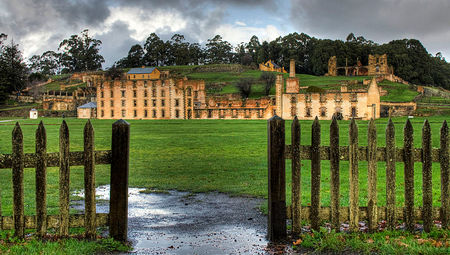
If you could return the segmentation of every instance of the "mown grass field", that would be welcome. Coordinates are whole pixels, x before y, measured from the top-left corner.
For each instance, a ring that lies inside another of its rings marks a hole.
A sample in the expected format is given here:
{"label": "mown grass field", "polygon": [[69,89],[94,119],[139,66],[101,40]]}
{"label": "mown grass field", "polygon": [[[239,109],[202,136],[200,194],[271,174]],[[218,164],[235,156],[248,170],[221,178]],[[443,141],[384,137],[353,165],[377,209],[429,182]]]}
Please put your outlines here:
{"label": "mown grass field", "polygon": [[[196,192],[218,191],[236,195],[244,195],[267,197],[267,122],[254,120],[131,120],[130,172],[129,187],[142,187],[161,190],[175,189]],[[92,120],[95,131],[96,150],[110,149],[111,137],[111,126],[114,120]],[[12,196],[11,171],[3,168],[0,172],[0,188],[2,192],[2,211],[4,215],[11,215],[12,207]],[[48,168],[48,203],[49,213],[58,213],[58,168]],[[70,147],[73,152],[83,150],[83,127],[86,121],[77,119],[66,119],[70,130]],[[27,214],[34,214],[35,209],[34,202],[34,169],[25,169],[25,202]],[[34,136],[39,120],[22,120],[20,122],[24,133],[24,153],[34,153]],[[48,141],[48,152],[58,152],[58,130],[62,119],[43,119],[46,125]],[[321,197],[323,206],[330,206],[330,174],[328,161],[322,161]],[[0,127],[0,153],[11,153],[11,134],[14,122],[1,122]],[[310,161],[302,161],[302,204],[307,205],[310,200],[309,194],[310,184]],[[341,205],[348,206],[348,162],[341,163]],[[367,163],[363,161],[360,165],[360,206],[366,205],[367,189]],[[378,162],[378,204],[385,205],[385,179],[384,162]],[[440,170],[438,164],[433,164],[433,206],[440,206]],[[415,185],[416,207],[422,204],[421,192],[422,182],[421,163],[415,163]],[[83,167],[71,167],[71,188],[75,190],[83,187]],[[434,117],[429,119],[431,123],[433,147],[439,147],[439,130],[445,117]],[[397,203],[400,207],[403,202],[403,163],[397,163]],[[109,184],[109,166],[99,165],[96,169],[96,185]],[[421,147],[421,130],[424,118],[411,119],[414,127],[414,147]],[[377,146],[384,146],[387,119],[378,119],[376,123],[378,135]],[[310,144],[311,121],[301,121],[301,144],[305,145]],[[397,148],[403,146],[403,128],[406,118],[395,118]],[[358,121],[359,145],[367,145],[367,121]],[[340,121],[340,145],[348,145],[348,129],[349,121]],[[322,129],[321,143],[325,145],[329,145],[329,129],[330,121],[320,121]],[[290,202],[290,163],[287,161],[287,195]],[[290,144],[290,121],[286,121],[287,143]]]}

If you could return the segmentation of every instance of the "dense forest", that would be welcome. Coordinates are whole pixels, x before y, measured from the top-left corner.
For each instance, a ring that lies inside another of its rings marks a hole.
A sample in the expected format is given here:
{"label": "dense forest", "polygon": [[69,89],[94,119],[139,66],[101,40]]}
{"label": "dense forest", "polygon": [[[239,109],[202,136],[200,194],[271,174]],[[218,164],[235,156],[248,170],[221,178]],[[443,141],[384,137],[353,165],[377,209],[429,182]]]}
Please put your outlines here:
{"label": "dense forest", "polygon": [[435,57],[428,53],[419,40],[411,39],[394,40],[388,43],[380,45],[361,36],[356,37],[353,33],[349,34],[345,41],[340,40],[318,39],[303,33],[292,33],[269,42],[265,41],[261,42],[257,36],[253,36],[248,43],[241,43],[234,47],[219,35],[207,40],[204,47],[196,43],[188,43],[183,35],[175,34],[170,40],[164,41],[153,32],[146,40],[144,45],[137,44],[132,46],[126,56],[118,61],[117,65],[124,68],[140,66],[189,65],[223,63],[237,63],[254,66],[270,59],[281,66],[288,67],[290,58],[296,59],[296,69],[298,73],[318,75],[323,75],[327,72],[328,60],[331,56],[338,56],[338,66],[344,66],[347,58],[348,65],[355,65],[358,59],[366,66],[369,54],[388,54],[388,64],[393,66],[396,75],[412,83],[438,86],[450,89],[450,65],[439,52]]}

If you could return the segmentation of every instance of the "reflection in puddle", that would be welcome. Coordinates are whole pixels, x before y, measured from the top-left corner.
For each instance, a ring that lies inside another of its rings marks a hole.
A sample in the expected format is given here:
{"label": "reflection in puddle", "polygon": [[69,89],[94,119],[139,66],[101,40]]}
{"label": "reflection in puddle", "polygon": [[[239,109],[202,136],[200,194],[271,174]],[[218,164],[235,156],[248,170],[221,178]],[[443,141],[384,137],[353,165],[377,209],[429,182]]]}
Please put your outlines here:
{"label": "reflection in puddle", "polygon": [[[170,191],[166,194],[158,193],[140,193],[145,189],[129,188],[129,208],[128,237],[133,242],[134,254],[251,254],[264,254],[264,248],[267,244],[266,235],[267,218],[255,209],[265,200],[239,197],[230,197],[224,194],[214,192],[208,193],[191,194],[186,192]],[[97,204],[97,212],[109,212],[109,203],[104,201],[109,200],[109,185],[96,188],[96,197],[100,200]],[[73,194],[84,198],[84,191],[78,191]],[[84,209],[81,203],[77,209]]]}

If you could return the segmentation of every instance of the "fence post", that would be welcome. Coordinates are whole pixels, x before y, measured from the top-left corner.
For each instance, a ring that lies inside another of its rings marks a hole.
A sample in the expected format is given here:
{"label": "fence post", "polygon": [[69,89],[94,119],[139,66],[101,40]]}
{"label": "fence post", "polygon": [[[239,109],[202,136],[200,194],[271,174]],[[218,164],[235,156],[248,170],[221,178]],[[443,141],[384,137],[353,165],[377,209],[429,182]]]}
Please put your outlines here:
{"label": "fence post", "polygon": [[340,232],[340,168],[340,161],[339,138],[339,127],[336,116],[334,114],[330,126],[330,160],[331,182],[331,226],[336,232]]}
{"label": "fence post", "polygon": [[293,234],[300,234],[301,230],[301,173],[300,150],[300,146],[301,136],[300,125],[297,116],[294,117],[291,128],[291,157],[292,185],[292,197],[291,201],[292,207],[292,230]]}
{"label": "fence post", "polygon": [[349,133],[349,181],[350,185],[349,208],[349,218],[350,216],[349,226],[350,230],[354,232],[358,231],[359,223],[359,199],[358,166],[358,129],[356,123],[354,119],[352,119],[350,124]]}
{"label": "fence post", "polygon": [[64,119],[60,128],[60,138],[59,145],[60,153],[59,157],[60,161],[59,180],[59,191],[60,213],[60,225],[59,232],[60,236],[68,236],[69,232],[69,219],[70,185],[70,173],[69,150],[69,129]]}
{"label": "fence post", "polygon": [[91,239],[96,239],[96,214],[95,191],[95,159],[94,152],[95,148],[94,141],[94,130],[89,119],[84,128],[84,175],[85,197],[85,234],[86,238]]}
{"label": "fence post", "polygon": [[395,131],[394,124],[390,118],[386,130],[386,184],[386,215],[387,227],[390,229],[395,229],[396,213],[396,158],[395,135]]}
{"label": "fence post", "polygon": [[450,198],[449,200],[450,192],[450,186],[449,179],[450,175],[449,166],[449,131],[448,126],[446,121],[444,121],[441,128],[440,133],[440,153],[439,158],[441,174],[441,213],[442,229],[450,229]]}
{"label": "fence post", "polygon": [[109,226],[110,236],[119,241],[127,241],[128,202],[128,184],[129,160],[130,124],[121,119],[112,124],[112,151],[110,191],[110,211]]}
{"label": "fence post", "polygon": [[21,238],[24,238],[24,186],[23,182],[24,174],[24,163],[23,140],[23,135],[22,131],[18,122],[17,121],[12,133],[12,167],[13,189],[13,208],[14,230],[15,228],[14,236]]}
{"label": "fence post", "polygon": [[287,234],[286,229],[286,217],[285,172],[285,121],[276,115],[268,120],[268,198],[268,237],[269,241],[277,241],[285,239]]}
{"label": "fence post", "polygon": [[413,136],[413,128],[411,123],[409,119],[408,119],[404,128],[404,144],[403,153],[404,167],[405,189],[405,208],[404,217],[406,229],[410,231],[414,231],[415,224],[414,215],[414,173]]}
{"label": "fence post", "polygon": [[377,216],[377,164],[377,136],[375,123],[372,118],[369,123],[368,134],[368,149],[367,153],[368,167],[368,205],[367,209],[368,215],[368,227],[370,231],[376,230],[378,217]]}
{"label": "fence post", "polygon": [[310,214],[311,228],[315,230],[319,230],[320,226],[320,219],[319,215],[320,207],[320,183],[321,173],[320,150],[320,146],[321,134],[320,125],[317,115],[312,125],[311,146],[311,203]]}
{"label": "fence post", "polygon": [[36,141],[35,148],[37,160],[36,161],[36,171],[35,175],[36,187],[36,224],[37,236],[41,237],[45,236],[47,229],[47,220],[46,197],[46,169],[47,165],[46,142],[46,131],[42,121],[41,121],[36,132]]}
{"label": "fence post", "polygon": [[422,131],[422,180],[423,188],[422,192],[423,194],[423,202],[422,217],[424,225],[424,231],[428,233],[431,229],[433,224],[432,199],[432,165],[431,152],[432,148],[431,141],[431,129],[428,120],[425,120]]}

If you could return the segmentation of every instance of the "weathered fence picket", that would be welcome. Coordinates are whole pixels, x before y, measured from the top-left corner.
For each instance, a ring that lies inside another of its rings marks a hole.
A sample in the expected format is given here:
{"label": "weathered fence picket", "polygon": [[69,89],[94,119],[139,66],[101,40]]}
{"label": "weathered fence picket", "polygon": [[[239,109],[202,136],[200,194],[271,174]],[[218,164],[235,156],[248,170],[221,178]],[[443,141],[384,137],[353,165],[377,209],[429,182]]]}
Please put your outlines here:
{"label": "weathered fence picket", "polygon": [[339,224],[340,216],[340,162],[339,139],[339,128],[336,117],[334,116],[330,125],[330,163],[331,181],[330,185],[331,189],[331,223],[332,227],[336,232],[340,232],[340,222]]}
{"label": "weathered fence picket", "polygon": [[310,214],[311,228],[315,230],[319,230],[320,226],[319,207],[320,209],[320,186],[321,172],[320,149],[320,142],[321,129],[318,118],[316,117],[312,125],[311,148],[311,205]]}
{"label": "weathered fence picket", "polygon": [[25,230],[24,225],[24,186],[23,182],[24,174],[24,167],[23,160],[24,156],[23,147],[23,134],[19,124],[17,122],[12,133],[13,138],[12,143],[12,164],[13,198],[13,214],[15,234],[16,237],[23,238]]}
{"label": "weathered fence picket", "polygon": [[285,124],[284,120],[277,116],[275,116],[268,120],[268,180],[268,206],[269,210],[268,215],[268,239],[271,241],[278,241],[286,238],[286,207],[285,174]]}
{"label": "weathered fence picket", "polygon": [[449,163],[449,129],[446,121],[444,121],[440,131],[441,136],[440,137],[440,143],[439,158],[441,174],[441,211],[440,211],[442,226],[445,229],[450,229],[450,184],[449,180],[450,176]]}
{"label": "weathered fence picket", "polygon": [[350,185],[349,200],[349,215],[350,219],[349,223],[349,227],[351,231],[357,231],[359,226],[359,184],[358,177],[359,179],[358,166],[358,130],[356,123],[354,119],[352,119],[350,124],[349,133],[349,181]]}
{"label": "weathered fence picket", "polygon": [[368,149],[367,153],[368,169],[368,203],[367,207],[368,219],[368,227],[370,231],[376,230],[378,224],[377,215],[377,189],[376,191],[377,183],[377,163],[376,159],[377,145],[377,136],[375,123],[372,118],[369,123],[368,132]]}
{"label": "weathered fence picket", "polygon": [[63,120],[62,124],[60,128],[59,146],[60,152],[60,159],[59,182],[59,195],[60,225],[59,232],[60,236],[68,236],[69,232],[69,214],[70,192],[70,173],[69,150],[70,145],[69,142],[69,130],[66,122]]}
{"label": "weathered fence picket", "polygon": [[129,163],[129,152],[130,130],[129,124],[123,120],[119,120],[113,124],[112,133],[112,153],[110,191],[111,189],[110,198],[110,220],[109,224],[110,235],[117,240],[125,241],[127,237],[128,201],[128,185]]}
{"label": "weathered fence picket", "polygon": [[96,234],[96,214],[95,191],[95,163],[94,150],[95,152],[94,143],[94,130],[89,119],[85,126],[84,131],[84,170],[85,204],[85,221],[86,237],[89,239],[94,239]]}
{"label": "weathered fence picket", "polygon": [[[85,236],[89,239],[95,239],[97,226],[110,226],[110,235],[117,240],[125,241],[127,236],[128,180],[129,148],[129,124],[121,119],[113,124],[112,150],[104,151],[95,151],[94,140],[94,130],[89,120],[86,124],[84,130],[84,151],[70,152],[69,147],[69,131],[66,121],[62,122],[59,132],[59,152],[53,153],[47,153],[46,129],[41,121],[36,131],[35,153],[23,153],[23,135],[19,123],[16,124],[12,133],[12,154],[0,154],[0,169],[12,168],[13,198],[13,216],[2,216],[0,206],[0,230],[14,229],[14,235],[20,238],[24,237],[25,229],[36,229],[36,235],[42,237],[46,235],[48,229],[56,229],[61,237],[68,236],[70,227],[85,227]],[[111,164],[111,178],[110,213],[96,213],[95,194],[95,166],[99,164]],[[69,214],[70,184],[70,166],[84,166],[85,208],[85,214]],[[59,215],[47,215],[46,188],[47,167],[59,167]],[[31,216],[24,215],[24,168],[35,168],[36,194],[36,216]]]}
{"label": "weathered fence picket", "polygon": [[36,139],[35,148],[37,160],[36,161],[36,171],[35,175],[36,191],[36,225],[37,223],[36,231],[38,236],[42,237],[46,234],[47,230],[47,220],[46,197],[46,166],[47,156],[46,149],[47,145],[46,136],[46,131],[42,121],[41,121],[36,132]]}
{"label": "weathered fence picket", "polygon": [[422,189],[423,201],[422,216],[424,229],[427,233],[431,230],[433,222],[432,213],[432,172],[431,151],[432,147],[431,142],[431,129],[428,120],[425,120],[422,131],[422,182],[423,186]]}
{"label": "weathered fence picket", "polygon": [[404,166],[404,177],[405,207],[404,218],[406,229],[410,231],[414,230],[415,217],[414,212],[414,176],[413,141],[413,128],[411,123],[409,119],[408,119],[404,128],[404,146],[403,150]]}
{"label": "weathered fence picket", "polygon": [[396,158],[395,135],[395,130],[394,125],[391,118],[389,119],[388,124],[386,128],[386,221],[388,229],[395,229],[396,219]]}
{"label": "weathered fence picket", "polygon": [[[368,127],[368,146],[358,146],[358,128],[354,119],[349,124],[349,146],[339,146],[339,125],[334,117],[330,125],[330,146],[320,146],[320,124],[316,117],[312,124],[311,145],[300,145],[300,123],[295,118],[291,128],[292,145],[285,145],[284,120],[276,116],[268,120],[269,140],[268,156],[269,166],[269,236],[271,241],[283,239],[286,235],[284,217],[280,214],[283,210],[285,197],[284,190],[284,174],[285,168],[284,159],[292,159],[292,207],[286,211],[292,219],[293,229],[293,234],[298,234],[301,228],[300,221],[310,219],[311,229],[318,229],[320,220],[330,220],[332,229],[339,231],[341,221],[349,221],[350,231],[358,231],[359,220],[367,220],[370,232],[376,230],[380,219],[386,219],[387,228],[394,229],[399,218],[404,218],[406,230],[414,231],[415,219],[422,219],[424,223],[424,230],[428,232],[432,228],[434,220],[439,218],[442,222],[442,227],[449,229],[450,205],[449,196],[450,192],[449,179],[449,138],[447,122],[443,122],[440,134],[440,149],[432,149],[431,138],[431,131],[429,122],[425,120],[422,131],[422,148],[413,148],[413,129],[409,118],[404,127],[403,148],[396,148],[394,123],[389,119],[386,129],[386,147],[377,147],[377,138],[375,121],[371,120]],[[320,206],[320,160],[330,160],[330,190],[331,202],[330,207]],[[301,178],[301,160],[311,160],[311,206],[301,206],[301,192],[300,188]],[[339,173],[340,161],[349,161],[349,207],[340,206],[340,181]],[[432,208],[432,162],[439,162],[441,171],[441,208]],[[368,161],[368,194],[367,205],[360,207],[358,161]],[[377,162],[386,162],[386,206],[377,206]],[[414,208],[414,162],[422,162],[422,183],[423,207]],[[405,187],[404,194],[404,207],[396,207],[396,162],[403,162]],[[274,199],[284,202],[274,203]]]}
{"label": "weathered fence picket", "polygon": [[300,132],[301,134],[300,125],[298,120],[296,116],[292,122],[291,129],[291,144],[292,158],[291,162],[292,180],[291,194],[292,214],[292,232],[295,234],[300,234],[301,230],[301,181],[301,166],[299,157],[300,145]]}

